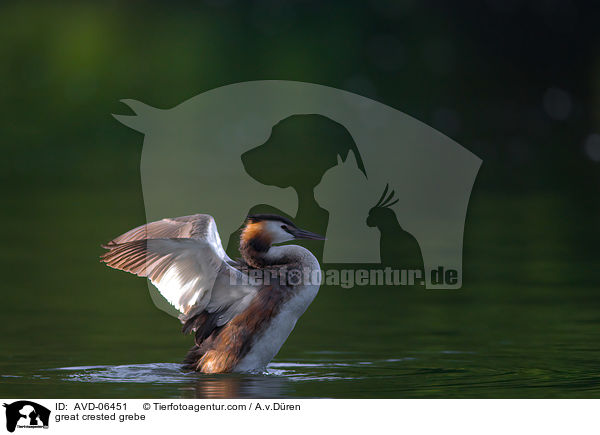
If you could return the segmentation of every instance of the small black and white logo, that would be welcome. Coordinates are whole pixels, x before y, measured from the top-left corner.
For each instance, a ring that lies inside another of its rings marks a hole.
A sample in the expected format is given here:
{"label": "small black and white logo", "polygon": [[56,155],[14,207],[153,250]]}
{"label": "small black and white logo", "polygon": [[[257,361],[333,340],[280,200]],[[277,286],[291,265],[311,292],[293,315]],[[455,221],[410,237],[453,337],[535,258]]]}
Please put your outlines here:
{"label": "small black and white logo", "polygon": [[22,400],[8,404],[4,404],[6,416],[6,427],[9,432],[14,432],[16,428],[25,428],[29,429],[42,428],[48,428],[50,414],[50,410],[43,406],[31,401]]}

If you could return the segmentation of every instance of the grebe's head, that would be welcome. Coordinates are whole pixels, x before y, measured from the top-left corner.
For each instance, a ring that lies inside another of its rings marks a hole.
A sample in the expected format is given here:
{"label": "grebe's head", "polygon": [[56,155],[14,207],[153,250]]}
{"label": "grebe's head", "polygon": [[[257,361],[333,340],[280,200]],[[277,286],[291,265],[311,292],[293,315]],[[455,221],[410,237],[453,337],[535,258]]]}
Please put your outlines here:
{"label": "grebe's head", "polygon": [[256,214],[247,216],[246,223],[242,233],[241,240],[242,243],[252,243],[269,248],[271,244],[284,242],[296,239],[326,240],[324,236],[298,228],[292,221],[284,217],[273,214]]}

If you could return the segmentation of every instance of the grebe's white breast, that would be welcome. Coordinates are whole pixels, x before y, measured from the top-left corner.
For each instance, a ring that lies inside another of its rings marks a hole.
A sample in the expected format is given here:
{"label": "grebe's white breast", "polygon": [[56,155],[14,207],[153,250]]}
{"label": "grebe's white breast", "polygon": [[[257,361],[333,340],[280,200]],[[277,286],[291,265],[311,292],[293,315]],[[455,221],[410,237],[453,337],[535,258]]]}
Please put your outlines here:
{"label": "grebe's white breast", "polygon": [[250,350],[240,361],[236,366],[234,371],[239,372],[255,371],[264,369],[267,365],[276,355],[294,328],[298,319],[306,310],[316,296],[320,287],[321,275],[319,263],[312,253],[303,247],[295,245],[273,246],[267,254],[266,258],[278,259],[285,258],[289,260],[286,265],[300,270],[302,274],[302,282],[296,286],[287,286],[286,290],[292,293],[281,304],[277,313],[257,335]]}

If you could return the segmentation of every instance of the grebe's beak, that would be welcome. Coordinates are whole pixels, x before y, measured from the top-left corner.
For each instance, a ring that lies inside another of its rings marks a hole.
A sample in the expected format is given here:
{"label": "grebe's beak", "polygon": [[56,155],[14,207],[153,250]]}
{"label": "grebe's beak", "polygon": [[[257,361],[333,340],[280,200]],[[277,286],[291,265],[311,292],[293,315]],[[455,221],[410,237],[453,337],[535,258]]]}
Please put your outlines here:
{"label": "grebe's beak", "polygon": [[301,239],[320,240],[327,240],[324,236],[305,230],[297,228],[293,230],[293,235],[295,239]]}

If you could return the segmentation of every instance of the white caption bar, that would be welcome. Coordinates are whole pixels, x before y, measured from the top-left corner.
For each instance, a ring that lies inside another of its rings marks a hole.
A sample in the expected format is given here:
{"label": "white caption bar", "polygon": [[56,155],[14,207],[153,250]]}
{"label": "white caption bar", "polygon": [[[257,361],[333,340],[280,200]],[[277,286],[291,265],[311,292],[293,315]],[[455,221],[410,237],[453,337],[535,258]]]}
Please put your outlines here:
{"label": "white caption bar", "polygon": [[153,433],[254,434],[359,433],[363,434],[386,433],[433,434],[528,434],[535,433],[556,434],[575,433],[579,434],[598,433],[596,417],[600,404],[597,400],[358,400],[301,399],[209,400],[150,399],[102,400],[3,399],[3,423],[17,435],[38,434],[127,434],[136,432]]}

